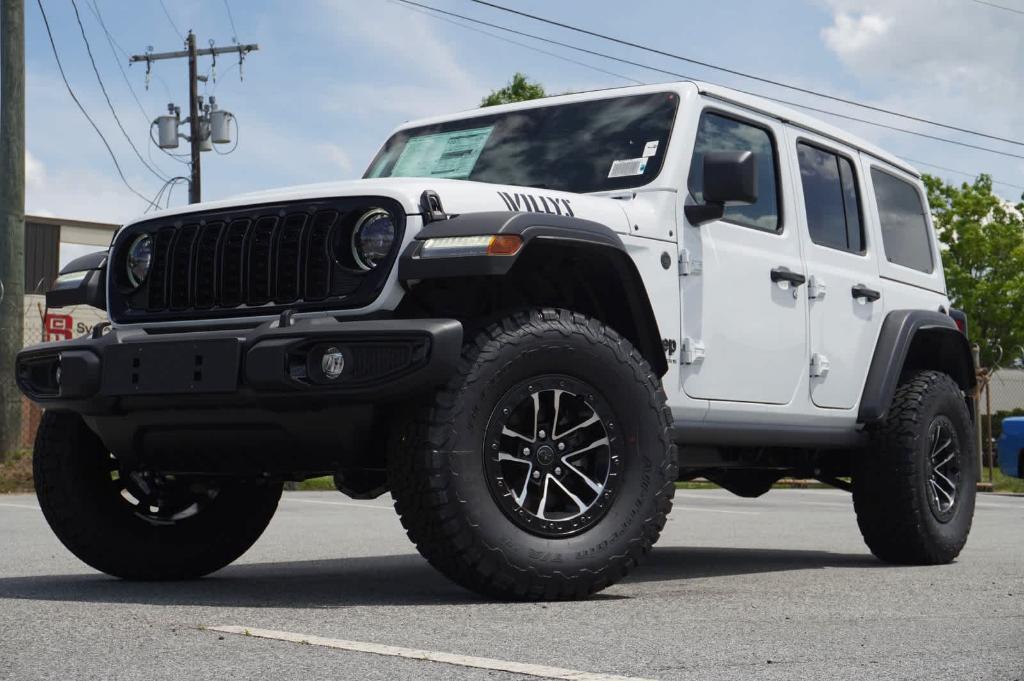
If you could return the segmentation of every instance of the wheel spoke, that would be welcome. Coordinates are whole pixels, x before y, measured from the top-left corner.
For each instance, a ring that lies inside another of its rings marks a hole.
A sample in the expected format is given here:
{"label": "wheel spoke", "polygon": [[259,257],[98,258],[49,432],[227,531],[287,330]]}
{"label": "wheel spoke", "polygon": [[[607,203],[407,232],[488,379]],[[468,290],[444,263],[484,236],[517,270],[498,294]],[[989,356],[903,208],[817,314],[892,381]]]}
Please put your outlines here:
{"label": "wheel spoke", "polygon": [[933,463],[933,471],[937,471],[944,466],[949,462],[955,457],[955,452],[951,452],[941,461],[937,463]]}
{"label": "wheel spoke", "polygon": [[604,485],[596,482],[590,478],[577,468],[563,459],[563,464],[585,482],[596,494],[600,495],[604,489]]}
{"label": "wheel spoke", "polygon": [[592,414],[591,417],[564,432],[552,435],[554,440],[559,440],[582,428],[587,427],[595,423],[600,421],[600,417],[596,414]]}
{"label": "wheel spoke", "polygon": [[548,475],[544,479],[541,498],[536,515],[540,520],[547,520],[547,519],[544,513],[547,504],[548,490],[549,482],[552,476]]}
{"label": "wheel spoke", "polygon": [[530,443],[534,443],[536,438],[532,438],[517,432],[505,426],[502,430],[502,434],[506,436],[518,438]]}
{"label": "wheel spoke", "polygon": [[510,461],[523,464],[532,465],[528,459],[516,456],[512,454],[504,452],[498,452],[498,462],[506,461]]}
{"label": "wheel spoke", "polygon": [[568,464],[567,460],[577,456],[600,446],[609,445],[609,438],[605,436],[584,447],[573,452],[565,455],[561,458],[562,462]]}
{"label": "wheel spoke", "polygon": [[554,477],[549,475],[548,477],[557,485],[562,489],[565,494],[569,496],[578,507],[580,513],[585,512],[588,507],[579,497],[571,492],[561,481]]}
{"label": "wheel spoke", "polygon": [[[934,491],[942,495],[946,500],[946,509],[953,504],[954,498],[950,493],[943,489],[936,480],[932,479],[930,481]],[[937,498],[936,498],[936,503],[941,501]],[[943,506],[940,502],[940,508]]]}

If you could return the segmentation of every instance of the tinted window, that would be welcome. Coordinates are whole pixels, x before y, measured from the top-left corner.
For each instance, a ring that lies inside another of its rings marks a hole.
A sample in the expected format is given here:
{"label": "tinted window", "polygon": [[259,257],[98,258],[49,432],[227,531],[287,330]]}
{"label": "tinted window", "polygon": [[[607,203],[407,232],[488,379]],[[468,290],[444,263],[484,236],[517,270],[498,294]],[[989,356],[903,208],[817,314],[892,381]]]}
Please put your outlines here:
{"label": "tinted window", "polygon": [[679,99],[672,93],[657,93],[541,107],[499,114],[485,115],[399,131],[388,140],[371,165],[364,177],[437,177],[552,189],[583,193],[635,187],[650,183],[659,173],[665,157]]}
{"label": "tinted window", "polygon": [[872,180],[878,206],[885,252],[889,261],[926,273],[933,272],[932,246],[921,196],[913,185],[879,169],[872,169]]}
{"label": "tinted window", "polygon": [[705,152],[720,151],[753,151],[757,163],[758,185],[758,201],[753,204],[728,205],[725,209],[724,219],[761,230],[774,232],[779,230],[778,200],[776,176],[775,148],[771,137],[765,129],[717,114],[707,112],[702,115],[699,125],[689,175],[689,192],[698,203],[703,201],[703,161]]}
{"label": "tinted window", "polygon": [[863,231],[855,175],[851,162],[846,158],[820,148],[800,142],[797,147],[809,234],[814,243],[832,248],[859,253],[864,250]]}

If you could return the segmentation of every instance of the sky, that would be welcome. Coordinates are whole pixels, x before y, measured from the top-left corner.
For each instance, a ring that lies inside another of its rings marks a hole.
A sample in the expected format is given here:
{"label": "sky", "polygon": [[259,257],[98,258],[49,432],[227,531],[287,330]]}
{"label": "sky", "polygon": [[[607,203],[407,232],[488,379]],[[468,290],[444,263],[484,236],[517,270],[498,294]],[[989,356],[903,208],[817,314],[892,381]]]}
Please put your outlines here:
{"label": "sky", "polygon": [[[240,71],[237,58],[201,59],[201,70],[211,76],[201,90],[238,117],[238,146],[231,155],[203,154],[203,199],[223,198],[245,191],[359,177],[392,129],[410,119],[468,109],[520,70],[555,94],[676,78],[478,26],[471,30],[388,0],[229,0],[234,30],[224,0],[162,0],[134,0],[76,0],[91,49],[115,111],[142,157],[166,177],[188,173],[186,166],[148,143],[149,122],[172,102],[187,110],[187,72],[185,60],[155,62],[147,89],[145,65],[128,66],[122,52],[110,46],[94,12],[97,8],[117,46],[131,54],[182,49],[181,33],[193,29],[200,44],[259,43]],[[1018,74],[1024,59],[1024,0],[1001,0],[1004,10],[973,0],[686,0],[633,0],[498,0],[520,10],[744,72],[1011,139],[1024,140],[1024,81]],[[124,187],[101,140],[72,101],[61,80],[36,0],[26,0],[27,213],[119,223],[141,214],[148,204]],[[463,0],[419,0],[439,8],[697,78],[1024,156],[1024,147],[945,130],[785,90],[549,26]],[[820,116],[914,162],[923,170],[960,184],[982,171],[995,177],[997,194],[1016,201],[1024,190],[1024,160],[956,146],[849,121]],[[118,128],[98,85],[70,0],[42,0],[71,86],[105,135],[133,188],[148,197],[156,194],[163,182],[146,169]],[[171,206],[186,202],[186,189],[180,184],[170,198]],[[119,62],[138,98],[137,103],[118,67]],[[581,64],[524,47],[531,46]]]}

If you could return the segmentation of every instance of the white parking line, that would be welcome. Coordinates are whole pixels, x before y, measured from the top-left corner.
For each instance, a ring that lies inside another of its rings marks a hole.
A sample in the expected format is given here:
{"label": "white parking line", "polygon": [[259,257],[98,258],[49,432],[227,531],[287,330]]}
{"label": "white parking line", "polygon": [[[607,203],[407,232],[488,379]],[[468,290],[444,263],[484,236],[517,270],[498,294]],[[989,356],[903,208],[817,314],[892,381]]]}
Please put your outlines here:
{"label": "white parking line", "polygon": [[384,506],[347,502],[321,500],[294,498],[287,496],[283,496],[281,500],[292,502],[314,504],[342,506],[360,508],[374,510],[381,510],[394,512],[394,508],[390,506]]}
{"label": "white parking line", "polygon": [[0,506],[4,507],[19,508],[31,510],[40,510],[40,507],[37,505],[21,504],[1,503],[0,502]]}
{"label": "white parking line", "polygon": [[673,509],[685,511],[729,514],[744,515],[760,515],[760,511],[747,511],[720,509],[694,506],[685,506],[677,504],[673,504]]}
{"label": "white parking line", "polygon": [[549,679],[559,679],[571,681],[647,681],[639,678],[588,672],[487,658],[476,657],[372,643],[326,638],[296,633],[235,626],[205,627],[210,631],[311,645],[349,651],[420,660],[466,667],[500,671]]}

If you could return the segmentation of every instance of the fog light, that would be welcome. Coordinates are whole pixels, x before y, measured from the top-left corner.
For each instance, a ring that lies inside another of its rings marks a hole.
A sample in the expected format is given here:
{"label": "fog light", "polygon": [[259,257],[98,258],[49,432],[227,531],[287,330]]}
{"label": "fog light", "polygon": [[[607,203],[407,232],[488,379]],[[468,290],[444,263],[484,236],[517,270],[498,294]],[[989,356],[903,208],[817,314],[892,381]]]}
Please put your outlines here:
{"label": "fog light", "polygon": [[326,349],[323,354],[321,360],[321,370],[325,378],[331,380],[335,380],[340,377],[343,372],[345,364],[344,356],[342,352],[339,348],[333,346]]}

